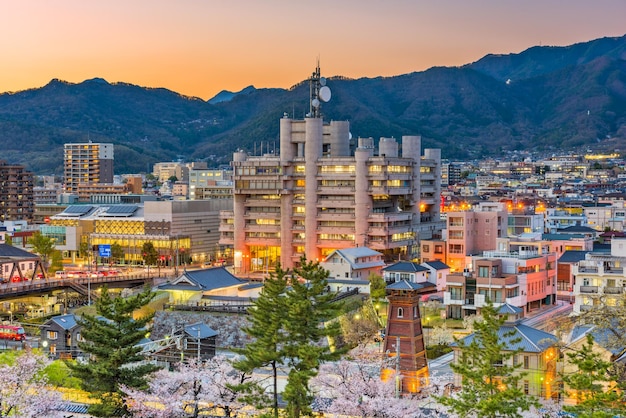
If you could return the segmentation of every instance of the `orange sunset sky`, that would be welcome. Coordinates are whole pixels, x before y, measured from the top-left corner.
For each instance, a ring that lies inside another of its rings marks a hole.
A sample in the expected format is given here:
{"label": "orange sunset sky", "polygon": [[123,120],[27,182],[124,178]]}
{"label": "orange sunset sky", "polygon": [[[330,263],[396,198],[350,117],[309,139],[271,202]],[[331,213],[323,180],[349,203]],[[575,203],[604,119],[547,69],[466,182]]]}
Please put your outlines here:
{"label": "orange sunset sky", "polygon": [[186,95],[209,99],[222,90],[238,91],[247,86],[287,88],[307,78],[312,72],[319,56],[323,76],[341,75],[354,78],[398,75],[427,69],[434,66],[457,66],[475,61],[489,53],[517,53],[536,45],[563,46],[608,36],[626,35],[626,0],[320,0],[316,1],[278,0],[0,0],[0,92],[16,91],[43,86],[55,78],[77,83],[99,76],[110,82],[125,82],[147,87],[163,87]]}

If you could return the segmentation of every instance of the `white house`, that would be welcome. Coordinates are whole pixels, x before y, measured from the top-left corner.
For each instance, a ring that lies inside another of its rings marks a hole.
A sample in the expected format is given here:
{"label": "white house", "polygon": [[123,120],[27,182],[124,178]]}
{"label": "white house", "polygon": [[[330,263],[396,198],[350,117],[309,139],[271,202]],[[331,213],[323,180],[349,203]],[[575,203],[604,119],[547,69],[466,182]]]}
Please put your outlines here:
{"label": "white house", "polygon": [[366,247],[355,247],[336,250],[330,253],[323,262],[320,262],[320,266],[329,271],[329,279],[348,279],[367,280],[371,274],[381,275],[381,270],[384,266],[384,262],[382,258],[382,253],[372,250]]}

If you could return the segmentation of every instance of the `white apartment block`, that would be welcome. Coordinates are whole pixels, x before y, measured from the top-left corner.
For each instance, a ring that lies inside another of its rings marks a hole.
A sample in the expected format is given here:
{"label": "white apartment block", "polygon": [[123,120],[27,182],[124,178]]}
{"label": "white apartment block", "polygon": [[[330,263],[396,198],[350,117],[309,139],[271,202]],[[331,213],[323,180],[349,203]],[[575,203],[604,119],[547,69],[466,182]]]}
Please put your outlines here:
{"label": "white apartment block", "polygon": [[623,271],[626,263],[626,239],[614,238],[611,242],[611,250],[610,255],[603,253],[590,253],[586,255],[585,260],[581,260],[578,264],[573,266],[572,273],[575,279],[575,283],[573,288],[574,302],[573,313],[580,313],[591,309],[595,306],[603,305],[610,306],[618,306],[623,300],[626,289],[626,276]]}

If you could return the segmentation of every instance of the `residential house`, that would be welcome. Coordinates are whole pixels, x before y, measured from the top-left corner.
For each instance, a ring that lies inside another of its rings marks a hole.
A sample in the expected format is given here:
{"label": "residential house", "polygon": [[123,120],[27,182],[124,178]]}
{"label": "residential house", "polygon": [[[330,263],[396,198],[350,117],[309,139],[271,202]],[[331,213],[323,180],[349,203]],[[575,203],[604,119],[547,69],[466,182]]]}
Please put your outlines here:
{"label": "residential house", "polygon": [[353,247],[333,251],[328,255],[324,261],[320,262],[320,266],[329,271],[329,279],[354,279],[367,280],[371,274],[381,275],[381,269],[385,266],[382,253],[372,250],[367,247]]}
{"label": "residential house", "polygon": [[436,285],[437,292],[442,294],[441,292],[445,291],[446,287],[447,280],[447,276],[450,272],[450,267],[444,263],[440,261],[434,260],[436,261],[426,261],[420,264],[423,268],[424,267],[429,270],[428,274],[427,281]]}
{"label": "residential house", "polygon": [[[626,354],[626,348],[621,341],[613,337],[613,331],[588,324],[575,326],[567,337],[565,346],[563,350],[564,361],[563,362],[563,368],[560,372],[563,374],[570,374],[577,371],[577,367],[568,360],[567,352],[580,351],[583,345],[587,344],[587,335],[590,334],[594,341],[592,351],[600,356],[603,361],[618,363],[622,363]],[[564,390],[563,404],[574,405],[578,402],[576,392],[565,385]],[[607,382],[602,383],[605,391],[614,384],[614,382]]]}
{"label": "residential house", "polygon": [[46,354],[55,359],[70,359],[78,357],[83,352],[77,347],[80,340],[80,333],[81,327],[77,321],[77,317],[73,314],[65,314],[52,317],[45,322],[41,329],[40,345]]}
{"label": "residential house", "polygon": [[[520,365],[520,372],[527,373],[520,382],[521,388],[525,394],[546,399],[557,399],[560,385],[557,373],[557,361],[559,357],[556,337],[549,333],[533,328],[522,323],[523,310],[517,307],[505,303],[497,309],[500,316],[505,316],[506,320],[498,331],[498,342],[506,347],[503,353],[515,353],[512,358],[505,360],[511,365]],[[457,344],[453,344],[454,362],[458,363],[462,361],[460,348]],[[477,335],[472,334],[462,339],[463,343],[469,345]],[[454,374],[455,385],[459,386],[463,384],[461,375]]]}

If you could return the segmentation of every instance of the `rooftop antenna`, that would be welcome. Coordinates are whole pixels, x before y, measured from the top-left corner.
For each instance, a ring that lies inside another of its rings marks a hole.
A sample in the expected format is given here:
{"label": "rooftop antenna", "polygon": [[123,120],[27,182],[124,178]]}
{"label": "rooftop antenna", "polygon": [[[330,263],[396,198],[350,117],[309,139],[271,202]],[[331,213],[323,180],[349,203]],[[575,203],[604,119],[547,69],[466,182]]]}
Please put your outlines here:
{"label": "rooftop antenna", "polygon": [[318,58],[315,72],[313,72],[310,81],[310,106],[309,117],[317,118],[321,118],[321,102],[327,103],[331,98],[331,90],[326,84],[326,78],[320,76],[320,71],[319,58]]}

